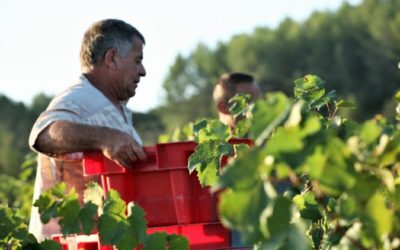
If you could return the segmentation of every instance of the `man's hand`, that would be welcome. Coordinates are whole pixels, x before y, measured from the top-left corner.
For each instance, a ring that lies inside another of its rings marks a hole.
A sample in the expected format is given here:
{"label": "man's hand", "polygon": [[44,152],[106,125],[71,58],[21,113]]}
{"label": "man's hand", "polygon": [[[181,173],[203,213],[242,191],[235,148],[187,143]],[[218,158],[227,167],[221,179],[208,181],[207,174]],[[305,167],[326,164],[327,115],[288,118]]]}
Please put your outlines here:
{"label": "man's hand", "polygon": [[141,146],[129,135],[123,132],[115,131],[115,134],[112,136],[107,138],[101,146],[101,149],[104,156],[110,159],[118,164],[123,167],[128,168],[137,160],[146,160],[146,155],[144,151],[142,146]]}
{"label": "man's hand", "polygon": [[129,168],[134,161],[139,160],[145,160],[146,156],[142,147],[128,134],[118,130],[105,127],[87,125],[74,123],[66,121],[58,121],[53,123],[39,134],[34,145],[35,149],[45,154],[52,156],[91,150],[101,150],[103,155],[120,165],[124,167]]}

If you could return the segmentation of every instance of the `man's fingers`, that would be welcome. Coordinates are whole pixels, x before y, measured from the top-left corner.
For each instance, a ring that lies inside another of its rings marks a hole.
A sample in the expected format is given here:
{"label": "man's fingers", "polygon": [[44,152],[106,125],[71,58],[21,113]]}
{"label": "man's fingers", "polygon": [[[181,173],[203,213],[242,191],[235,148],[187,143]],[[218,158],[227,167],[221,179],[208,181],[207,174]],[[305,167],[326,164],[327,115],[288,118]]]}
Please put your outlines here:
{"label": "man's fingers", "polygon": [[132,150],[130,149],[132,148],[128,148],[125,153],[127,158],[128,158],[129,162],[131,162],[131,163],[137,160],[138,157],[137,157],[135,152]]}
{"label": "man's fingers", "polygon": [[131,169],[131,167],[130,163],[122,159],[121,159],[117,161],[118,165],[120,165],[122,167],[127,169]]}
{"label": "man's fingers", "polygon": [[139,159],[143,161],[144,160],[147,158],[146,153],[144,151],[143,147],[135,143],[133,143],[132,146],[132,148],[134,152]]}

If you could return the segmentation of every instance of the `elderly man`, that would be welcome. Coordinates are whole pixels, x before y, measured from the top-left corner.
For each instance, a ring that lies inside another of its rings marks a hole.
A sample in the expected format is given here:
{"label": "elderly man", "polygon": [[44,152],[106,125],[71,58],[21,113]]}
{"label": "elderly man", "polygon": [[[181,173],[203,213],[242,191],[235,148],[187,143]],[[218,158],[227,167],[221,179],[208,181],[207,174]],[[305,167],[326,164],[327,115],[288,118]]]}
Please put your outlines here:
{"label": "elderly man", "polygon": [[[30,147],[38,153],[38,167],[35,185],[34,200],[38,198],[41,193],[59,182],[63,181],[67,183],[68,188],[75,188],[81,197],[86,184],[91,181],[98,181],[95,177],[83,177],[82,152],[88,150],[99,150],[107,157],[122,166],[127,168],[134,161],[138,159],[144,160],[146,156],[141,145],[141,140],[132,124],[131,113],[125,105],[130,98],[134,96],[141,78],[145,76],[146,72],[142,62],[145,40],[142,34],[134,27],[121,20],[108,19],[95,22],[84,34],[80,54],[82,73],[77,82],[54,98],[44,112],[39,116],[32,129],[29,140]],[[56,220],[44,225],[40,221],[37,209],[33,207],[30,224],[30,231],[40,240],[60,232]]]}

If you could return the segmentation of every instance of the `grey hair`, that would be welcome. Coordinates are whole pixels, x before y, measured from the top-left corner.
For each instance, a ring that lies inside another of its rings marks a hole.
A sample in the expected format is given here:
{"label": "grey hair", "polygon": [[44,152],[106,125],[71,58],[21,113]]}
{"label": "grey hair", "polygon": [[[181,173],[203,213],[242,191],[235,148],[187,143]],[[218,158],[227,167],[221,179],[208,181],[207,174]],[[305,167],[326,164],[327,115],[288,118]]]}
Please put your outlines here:
{"label": "grey hair", "polygon": [[144,44],[145,42],[144,36],[133,26],[123,21],[115,19],[106,19],[93,23],[85,33],[82,42],[80,53],[81,68],[84,74],[92,70],[103,58],[108,49],[115,48],[121,57],[126,57],[132,49],[132,39],[135,37],[139,38]]}

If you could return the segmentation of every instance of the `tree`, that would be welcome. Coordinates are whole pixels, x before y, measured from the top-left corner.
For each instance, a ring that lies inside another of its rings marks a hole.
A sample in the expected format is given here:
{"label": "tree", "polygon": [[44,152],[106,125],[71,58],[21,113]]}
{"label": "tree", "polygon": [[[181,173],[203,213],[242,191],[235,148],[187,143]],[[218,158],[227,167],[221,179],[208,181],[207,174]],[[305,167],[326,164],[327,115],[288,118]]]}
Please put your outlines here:
{"label": "tree", "polygon": [[[393,0],[366,0],[356,7],[345,2],[337,12],[316,12],[303,22],[296,22],[290,19],[285,19],[275,30],[267,27],[256,27],[253,32],[245,34],[237,34],[225,43],[220,43],[214,50],[200,45],[190,54],[186,57],[179,56],[171,69],[167,79],[163,84],[168,97],[166,103],[167,108],[160,115],[163,122],[171,122],[175,125],[180,125],[189,121],[187,117],[181,118],[173,114],[174,111],[185,112],[191,112],[191,117],[199,118],[216,113],[207,111],[204,106],[195,106],[197,109],[180,108],[179,105],[190,106],[198,105],[209,102],[211,106],[211,87],[214,80],[222,73],[232,71],[243,71],[254,75],[260,84],[263,91],[283,91],[286,95],[292,92],[291,79],[310,73],[323,75],[330,86],[337,90],[338,96],[356,101],[358,105],[357,109],[350,112],[351,117],[357,120],[362,120],[382,111],[394,92],[400,87],[400,72],[397,67],[400,56],[400,32],[399,1]],[[172,115],[173,121],[166,117]],[[167,130],[171,128],[167,124]]]}

